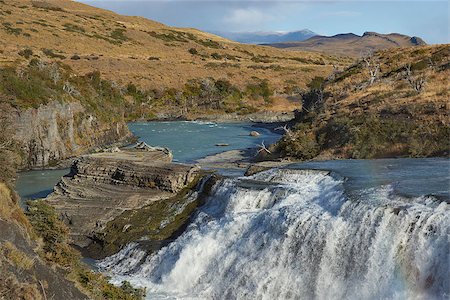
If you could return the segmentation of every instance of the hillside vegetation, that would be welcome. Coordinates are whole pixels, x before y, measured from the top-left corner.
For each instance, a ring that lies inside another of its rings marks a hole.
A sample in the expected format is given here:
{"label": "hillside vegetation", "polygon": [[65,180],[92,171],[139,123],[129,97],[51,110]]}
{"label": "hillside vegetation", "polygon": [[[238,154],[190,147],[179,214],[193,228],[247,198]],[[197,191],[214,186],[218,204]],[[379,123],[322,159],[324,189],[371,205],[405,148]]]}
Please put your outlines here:
{"label": "hillside vegetation", "polygon": [[[163,94],[172,94],[172,98],[182,102],[175,92],[197,93],[195,85],[204,85],[207,93],[224,93],[221,89],[233,86],[232,96],[228,97],[227,102],[233,102],[232,107],[251,107],[261,109],[289,111],[298,104],[286,100],[296,88],[303,88],[316,76],[327,76],[331,71],[333,65],[342,67],[348,65],[350,60],[336,58],[322,54],[284,51],[270,47],[244,45],[193,29],[183,29],[170,27],[143,18],[122,16],[111,12],[68,0],[46,1],[10,0],[2,0],[0,15],[0,65],[14,67],[28,64],[30,59],[38,59],[47,63],[58,62],[71,68],[76,75],[83,75],[98,71],[104,79],[111,81],[114,85],[125,87],[130,83],[140,91],[145,91],[145,103],[154,106],[151,100]],[[267,86],[271,89],[258,97],[253,90],[259,85]],[[219,86],[211,91],[211,87],[220,80]],[[244,94],[239,95],[233,90],[238,90]],[[271,102],[265,95],[269,92]],[[223,87],[223,81],[227,86]]]}
{"label": "hillside vegetation", "polygon": [[303,106],[297,117],[296,124],[292,129],[288,129],[284,137],[277,145],[282,155],[303,159],[322,158],[373,158],[407,156],[415,157],[448,155],[450,147],[449,97],[450,93],[450,45],[437,45],[379,51],[374,56],[366,57],[342,72],[337,72],[328,78],[316,78],[311,84],[309,90],[303,93]]}

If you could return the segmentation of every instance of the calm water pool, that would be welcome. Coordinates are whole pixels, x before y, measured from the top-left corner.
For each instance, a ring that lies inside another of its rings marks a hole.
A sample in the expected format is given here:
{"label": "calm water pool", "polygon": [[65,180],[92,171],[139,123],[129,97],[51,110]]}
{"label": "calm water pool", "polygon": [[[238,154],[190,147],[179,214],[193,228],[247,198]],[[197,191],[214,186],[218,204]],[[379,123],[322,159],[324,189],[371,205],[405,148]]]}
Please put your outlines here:
{"label": "calm water pool", "polygon": [[[253,127],[254,125],[250,123],[221,123],[199,122],[188,122],[181,121],[177,122],[135,122],[129,124],[130,130],[143,141],[151,145],[167,147],[172,150],[174,156],[174,160],[180,162],[191,162],[207,156],[230,150],[250,148],[256,148],[262,141],[267,145],[276,142],[280,137],[280,135],[264,128]],[[256,131],[260,133],[260,136],[254,137],[249,136],[250,131]],[[218,144],[229,144],[229,146],[221,147],[215,146]]]}

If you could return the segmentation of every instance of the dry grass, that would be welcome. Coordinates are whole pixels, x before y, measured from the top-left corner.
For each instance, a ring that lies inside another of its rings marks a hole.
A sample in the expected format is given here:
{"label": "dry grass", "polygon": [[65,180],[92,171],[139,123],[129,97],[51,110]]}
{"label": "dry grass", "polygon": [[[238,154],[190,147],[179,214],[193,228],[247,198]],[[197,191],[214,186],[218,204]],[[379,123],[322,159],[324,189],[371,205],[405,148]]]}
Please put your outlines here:
{"label": "dry grass", "polygon": [[[311,106],[303,111],[296,129],[291,137],[285,136],[279,145],[282,153],[304,159],[319,158],[323,159],[338,158],[370,158],[408,156],[413,157],[436,156],[448,156],[450,149],[450,108],[449,104],[450,88],[450,45],[438,45],[386,50],[377,53],[372,59],[375,65],[379,64],[379,71],[372,85],[368,67],[363,60],[328,79],[322,84],[324,100],[319,102],[314,91],[307,94],[312,101],[305,103],[318,103],[318,106]],[[423,88],[417,89],[412,82],[424,82]]]}
{"label": "dry grass", "polygon": [[17,203],[17,197],[8,186],[4,183],[0,181],[0,220],[13,221],[22,226],[26,231],[28,235],[34,237],[34,235],[32,232],[31,226],[28,220],[22,210]]}
{"label": "dry grass", "polygon": [[[32,5],[30,0],[4,0],[1,6],[11,14],[0,14],[0,48],[4,51],[0,55],[0,65],[22,62],[26,59],[18,53],[24,49],[32,50],[34,57],[38,56],[47,60],[53,59],[60,60],[74,69],[76,73],[84,74],[98,69],[105,78],[123,85],[131,82],[145,89],[162,88],[181,88],[190,79],[211,77],[215,79],[223,78],[242,88],[255,77],[269,80],[270,85],[278,91],[283,91],[286,80],[290,80],[300,87],[304,87],[316,76],[326,76],[332,71],[332,64],[344,66],[348,65],[349,60],[340,60],[323,54],[302,52],[293,52],[267,47],[239,44],[198,30],[174,28],[142,18],[121,16],[114,13],[75,2],[63,0],[47,1],[53,9],[46,9],[39,5]],[[9,33],[15,28],[20,29],[21,33],[17,35]],[[198,54],[192,54],[188,51],[194,47]],[[55,57],[50,58],[44,52],[49,53],[49,49]],[[9,24],[9,32],[5,26],[1,24]]]}
{"label": "dry grass", "polygon": [[[378,114],[384,110],[397,111],[407,107],[412,114],[417,113],[416,117],[420,116],[424,118],[438,120],[448,124],[448,101],[450,94],[450,70],[448,66],[450,62],[450,45],[438,45],[386,50],[379,52],[375,57],[375,61],[380,64],[380,72],[373,85],[369,85],[370,73],[362,61],[353,68],[336,75],[336,79],[327,85],[326,89],[332,96],[327,102],[330,111],[343,114],[351,114],[355,115],[363,113]],[[422,76],[425,80],[425,85],[420,92],[415,91],[408,81],[405,70],[410,65],[413,70],[413,77],[418,78]],[[422,113],[426,106],[430,111],[426,114]]]}
{"label": "dry grass", "polygon": [[22,251],[16,248],[11,242],[8,241],[0,245],[0,252],[6,259],[9,263],[20,270],[28,270],[32,268],[34,264],[34,259],[30,257]]}

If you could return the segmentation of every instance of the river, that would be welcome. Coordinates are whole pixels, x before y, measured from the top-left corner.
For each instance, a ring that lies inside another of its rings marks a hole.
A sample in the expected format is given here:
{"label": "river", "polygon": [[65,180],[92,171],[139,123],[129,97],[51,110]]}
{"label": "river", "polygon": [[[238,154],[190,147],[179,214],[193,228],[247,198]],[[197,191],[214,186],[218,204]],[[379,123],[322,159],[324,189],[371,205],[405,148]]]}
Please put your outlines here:
{"label": "river", "polygon": [[193,221],[184,233],[173,242],[154,254],[150,254],[137,243],[131,243],[118,253],[99,262],[98,267],[112,277],[114,282],[129,281],[148,290],[148,299],[448,299],[450,294],[450,208],[448,195],[450,161],[446,159],[388,159],[384,160],[350,160],[304,163],[258,173],[250,177],[225,178],[217,183],[205,205],[196,214]]}
{"label": "river", "polygon": [[[448,299],[450,295],[450,161],[447,157],[421,159],[346,160],[298,163],[258,173],[250,177],[228,176],[217,182],[204,206],[197,211],[186,231],[173,242],[152,255],[137,243],[131,243],[116,254],[96,263],[99,269],[111,276],[113,282],[129,281],[136,285],[148,288],[147,299]],[[249,137],[248,132],[256,129],[249,124],[225,124],[186,122],[159,122],[155,123],[132,123],[129,128],[143,140],[152,145],[167,146],[173,150],[175,160],[182,162],[194,162],[200,158],[226,150],[254,147],[263,141],[268,144],[277,140],[280,136],[259,127],[260,137]],[[30,188],[38,184],[45,193],[62,173],[34,171],[21,174],[18,185],[20,195],[40,195],[40,188]],[[230,144],[223,148],[214,146],[220,143]]]}
{"label": "river", "polygon": [[[142,141],[154,146],[168,147],[173,153],[174,161],[182,163],[192,163],[204,157],[225,151],[239,149],[254,148],[258,145],[263,142],[267,145],[276,142],[281,135],[252,123],[228,123],[196,122],[176,121],[174,122],[134,122],[128,124],[130,131]],[[45,197],[52,192],[55,184],[59,181],[61,177],[69,172],[68,168],[63,170],[38,170],[23,172],[19,174],[16,184],[16,189],[21,197],[23,206],[25,201]],[[261,135],[257,137],[253,137],[248,134],[252,131],[257,131]],[[215,146],[218,144],[227,144],[227,146]]]}

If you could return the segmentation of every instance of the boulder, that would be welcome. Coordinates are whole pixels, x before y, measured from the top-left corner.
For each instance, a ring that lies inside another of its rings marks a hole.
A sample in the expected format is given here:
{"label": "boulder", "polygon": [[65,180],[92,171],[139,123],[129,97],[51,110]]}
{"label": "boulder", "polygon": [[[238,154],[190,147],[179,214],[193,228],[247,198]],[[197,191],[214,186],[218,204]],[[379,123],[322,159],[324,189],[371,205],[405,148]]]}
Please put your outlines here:
{"label": "boulder", "polygon": [[260,136],[260,133],[256,131],[251,131],[249,135],[253,137],[257,137]]}

